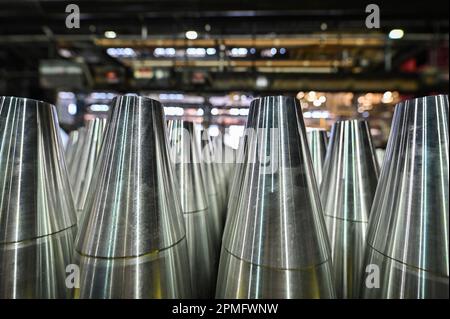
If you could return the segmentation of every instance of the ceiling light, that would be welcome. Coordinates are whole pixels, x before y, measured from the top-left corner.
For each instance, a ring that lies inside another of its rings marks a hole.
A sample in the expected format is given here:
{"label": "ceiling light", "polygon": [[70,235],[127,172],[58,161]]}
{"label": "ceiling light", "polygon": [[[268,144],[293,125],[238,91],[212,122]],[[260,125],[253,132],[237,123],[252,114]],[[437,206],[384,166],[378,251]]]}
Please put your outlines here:
{"label": "ceiling light", "polygon": [[194,40],[197,39],[198,35],[199,34],[195,31],[192,30],[188,31],[185,33],[186,38],[190,40]]}
{"label": "ceiling light", "polygon": [[116,32],[112,31],[105,31],[104,36],[109,39],[113,39],[117,37],[117,36]]}
{"label": "ceiling light", "polygon": [[77,112],[77,105],[73,103],[70,103],[68,106],[68,113],[71,115],[75,115]]}
{"label": "ceiling light", "polygon": [[390,39],[399,39],[403,38],[404,34],[404,31],[401,29],[394,29],[390,31],[388,36],[389,36]]}
{"label": "ceiling light", "polygon": [[208,55],[212,55],[216,54],[216,49],[214,48],[208,48],[207,47],[206,52]]}
{"label": "ceiling light", "polygon": [[261,88],[266,88],[268,86],[269,82],[267,78],[268,77],[262,76],[258,76],[256,80],[256,87]]}

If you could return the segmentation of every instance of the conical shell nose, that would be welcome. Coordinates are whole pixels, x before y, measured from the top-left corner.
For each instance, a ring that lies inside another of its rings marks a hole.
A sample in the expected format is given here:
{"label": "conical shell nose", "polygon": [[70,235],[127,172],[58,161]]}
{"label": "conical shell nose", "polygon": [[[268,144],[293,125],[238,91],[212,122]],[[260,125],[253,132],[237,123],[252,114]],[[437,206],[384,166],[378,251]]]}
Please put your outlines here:
{"label": "conical shell nose", "polygon": [[0,298],[65,298],[71,296],[70,290],[65,287],[65,268],[71,261],[73,240],[76,233],[76,217],[59,134],[55,107],[47,103],[25,98],[0,97],[0,248]]}
{"label": "conical shell nose", "polygon": [[318,185],[320,185],[322,179],[323,173],[323,168],[327,147],[328,139],[326,131],[321,129],[308,129],[307,132],[307,137],[311,155],[312,162],[313,164],[314,170]]}
{"label": "conical shell nose", "polygon": [[121,96],[113,100],[108,123],[99,157],[99,164],[90,187],[91,191],[85,207],[84,216],[77,242],[77,256],[81,267],[80,298],[176,298],[189,297],[191,292],[185,231],[178,192],[173,182],[174,178],[170,160],[162,105],[158,101],[136,96]]}
{"label": "conical shell nose", "polygon": [[333,267],[337,293],[338,298],[357,298],[360,285],[361,273],[363,268],[367,226],[370,210],[375,193],[378,177],[378,166],[371,140],[368,122],[359,120],[337,121],[332,128],[330,145],[328,150],[321,189],[321,198],[328,232],[332,249]]}
{"label": "conical shell nose", "polygon": [[236,212],[229,215],[224,236],[216,296],[221,298],[334,298],[334,289],[331,273],[331,260],[330,249],[309,151],[301,110],[294,98],[276,96],[262,98],[252,102],[247,125],[248,149],[243,176],[243,183]]}
{"label": "conical shell nose", "polygon": [[382,169],[371,213],[369,224],[366,265],[379,268],[380,280],[380,289],[372,289],[363,283],[363,296],[367,298],[449,298],[449,254],[448,247],[449,195],[448,168],[449,164],[448,123],[449,105],[448,96],[439,95],[419,98],[399,103],[395,109],[392,125]]}
{"label": "conical shell nose", "polygon": [[194,295],[198,298],[211,298],[215,282],[216,254],[212,235],[214,218],[218,216],[213,216],[211,211],[208,206],[208,201],[205,186],[205,180],[200,157],[200,140],[195,127],[194,123],[181,120],[172,120],[168,122],[169,139],[173,153],[172,159],[175,160],[175,174],[177,178],[186,230],[186,236],[187,240],[193,290]]}
{"label": "conical shell nose", "polygon": [[80,214],[84,206],[92,177],[103,139],[103,131],[107,120],[98,118],[93,120],[88,121],[86,126],[85,135],[77,152],[72,155],[74,158],[74,168],[73,172],[76,172],[75,176],[71,176],[72,187],[75,203],[77,210]]}

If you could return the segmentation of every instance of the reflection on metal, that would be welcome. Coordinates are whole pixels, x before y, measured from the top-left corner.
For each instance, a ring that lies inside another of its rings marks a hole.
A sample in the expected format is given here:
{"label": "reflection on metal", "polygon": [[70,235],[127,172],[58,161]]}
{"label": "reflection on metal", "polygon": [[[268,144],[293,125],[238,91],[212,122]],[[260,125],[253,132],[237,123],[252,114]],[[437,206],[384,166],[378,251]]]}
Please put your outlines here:
{"label": "reflection on metal", "polygon": [[379,166],[381,167],[383,163],[385,152],[385,150],[383,149],[377,148],[375,151],[376,156]]}
{"label": "reflection on metal", "polygon": [[399,103],[395,109],[391,131],[369,222],[367,241],[366,265],[370,268],[379,267],[380,284],[379,288],[372,288],[373,281],[368,273],[362,284],[362,297],[370,298],[449,298],[449,253],[448,249],[449,219],[449,136],[448,132],[449,108],[448,96],[440,95],[415,99]]}
{"label": "reflection on metal", "polygon": [[211,232],[214,224],[219,216],[214,216],[208,208],[208,201],[205,186],[200,155],[200,139],[193,123],[181,120],[170,120],[168,123],[169,141],[171,145],[176,177],[178,184],[185,224],[190,267],[191,268],[192,288],[194,297],[199,298],[212,298],[215,282],[215,270],[217,266],[216,258],[217,254],[213,249],[217,249],[216,244],[212,240]]}
{"label": "reflection on metal", "polygon": [[74,172],[76,172],[76,176],[71,176],[72,187],[75,203],[78,213],[81,212],[85,203],[96,162],[101,146],[104,128],[106,123],[105,119],[97,118],[88,122],[86,128],[82,144],[78,150],[80,152],[73,155],[74,160],[73,165],[75,167]]}
{"label": "reflection on metal", "polygon": [[251,103],[247,127],[256,131],[248,137],[246,162],[243,171],[242,184],[236,211],[228,216],[224,234],[216,294],[217,298],[331,298],[335,296],[331,270],[331,254],[317,187],[315,180],[300,107],[293,98],[277,96],[258,99]]}
{"label": "reflection on metal", "polygon": [[114,98],[97,167],[91,183],[90,192],[85,207],[83,220],[77,240],[75,257],[81,269],[80,288],[76,296],[80,298],[187,298],[191,296],[190,276],[184,222],[171,164],[162,106],[159,102],[136,96],[128,95]]}
{"label": "reflection on metal", "polygon": [[79,136],[79,132],[78,130],[74,130],[69,133],[69,137],[66,148],[65,149],[65,158],[67,166],[69,165],[69,163],[71,160],[77,144]]}
{"label": "reflection on metal", "polygon": [[332,251],[334,277],[336,285],[337,298],[357,298],[359,289],[363,266],[367,227],[370,210],[376,190],[379,170],[371,139],[369,127],[366,121],[354,120],[336,122],[332,127],[331,138],[325,163],[321,188],[321,198]]}
{"label": "reflection on metal", "polygon": [[[76,179],[78,175],[77,166],[77,158],[78,154],[80,154],[83,147],[86,133],[86,127],[82,127],[78,129],[77,128],[76,133],[71,134],[71,138],[73,135],[73,141],[71,141],[67,147],[65,154],[67,165],[67,170],[70,182]],[[73,193],[74,197],[75,199],[75,195]]]}
{"label": "reflection on metal", "polygon": [[66,266],[70,264],[73,250],[73,241],[76,234],[76,216],[69,183],[66,171],[63,151],[59,133],[55,107],[44,102],[24,98],[0,97],[0,255],[0,298],[72,298],[71,290],[66,287]]}
{"label": "reflection on metal", "polygon": [[308,129],[307,134],[308,144],[310,149],[311,157],[315,174],[317,180],[317,184],[320,185],[322,179],[323,173],[322,172],[326,153],[327,149],[327,143],[328,139],[326,131],[321,129]]}
{"label": "reflection on metal", "polygon": [[211,137],[208,133],[208,130],[203,130],[201,138],[201,156],[205,173],[206,188],[208,193],[208,197],[211,203],[215,202],[219,212],[218,214],[220,217],[215,225],[216,233],[219,237],[219,241],[221,241],[225,216],[226,198],[222,187],[221,176],[219,165],[215,156],[214,147],[214,143]]}

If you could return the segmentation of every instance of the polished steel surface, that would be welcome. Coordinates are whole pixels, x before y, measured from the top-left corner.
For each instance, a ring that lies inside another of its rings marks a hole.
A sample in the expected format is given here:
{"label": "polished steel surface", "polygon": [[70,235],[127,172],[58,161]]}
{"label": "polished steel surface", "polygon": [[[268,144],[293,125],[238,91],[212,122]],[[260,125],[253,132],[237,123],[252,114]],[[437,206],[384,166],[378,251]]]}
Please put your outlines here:
{"label": "polished steel surface", "polygon": [[224,150],[223,139],[222,135],[212,137],[213,152],[213,156],[215,160],[216,165],[216,169],[218,173],[219,179],[219,186],[222,193],[223,205],[222,209],[225,209],[225,205],[227,201],[228,197],[228,188],[225,167],[225,160],[224,156],[225,156]]}
{"label": "polished steel surface", "polygon": [[97,159],[100,151],[103,135],[104,128],[106,123],[105,119],[96,118],[87,122],[86,129],[81,147],[77,151],[79,152],[74,154],[74,162],[73,164],[75,168],[76,174],[71,181],[75,204],[77,209],[77,213],[80,214],[84,206]]}
{"label": "polished steel surface", "polygon": [[170,160],[163,109],[159,102],[146,98],[131,95],[119,96],[113,100],[101,150],[90,188],[76,245],[76,256],[80,263],[81,273],[80,289],[77,293],[78,298],[187,298],[191,296],[190,274],[184,223],[178,191],[174,182],[174,175]]}
{"label": "polished steel surface", "polygon": [[315,174],[317,181],[317,185],[318,183],[319,187],[322,180],[323,172],[323,168],[327,147],[328,139],[326,131],[321,129],[308,129],[307,134],[308,144],[310,149],[311,157]]}
{"label": "polished steel surface", "polygon": [[370,216],[367,240],[368,244],[365,265],[376,265],[380,270],[380,288],[369,288],[364,280],[362,287],[362,298],[449,298],[449,253],[448,249],[449,235],[449,169],[449,136],[448,132],[449,108],[448,95],[440,95],[419,98],[399,103],[395,109],[391,130],[379,181]]}
{"label": "polished steel surface", "polygon": [[66,165],[68,168],[69,164],[69,163],[73,157],[74,152],[78,141],[79,136],[79,132],[78,130],[74,130],[69,133],[69,137],[65,150],[65,155]]}
{"label": "polished steel surface", "polygon": [[213,142],[211,137],[208,133],[208,130],[204,129],[201,135],[201,161],[202,161],[205,174],[205,180],[207,192],[209,196],[211,203],[214,200],[219,211],[220,218],[218,223],[215,228],[218,229],[220,234],[222,235],[225,216],[226,202],[223,191],[221,186],[220,175],[217,160],[215,157]]}
{"label": "polished steel surface", "polygon": [[73,292],[65,286],[66,273],[64,268],[71,263],[74,236],[76,232],[76,215],[65,165],[64,155],[59,133],[55,107],[47,103],[25,98],[0,97],[0,298],[70,298]]}
{"label": "polished steel surface", "polygon": [[185,223],[186,235],[191,271],[192,286],[193,296],[197,298],[212,298],[215,284],[215,271],[217,268],[217,245],[213,240],[212,233],[214,225],[218,217],[211,214],[215,212],[209,210],[204,177],[200,154],[200,139],[193,123],[182,120],[170,120],[168,123],[168,133],[172,151],[172,159],[174,162],[175,174],[177,178],[177,183],[181,199],[181,204]]}
{"label": "polished steel surface", "polygon": [[[74,181],[77,177],[79,173],[77,169],[78,158],[81,151],[85,142],[85,138],[87,133],[86,127],[81,127],[75,131],[77,132],[76,137],[73,143],[69,145],[65,153],[65,157],[67,162],[67,168],[69,179],[70,181]],[[73,197],[75,198],[75,194],[73,193]]]}
{"label": "polished steel surface", "polygon": [[385,150],[383,149],[377,148],[375,151],[376,157],[380,168],[382,166],[384,158],[385,152]]}
{"label": "polished steel surface", "polygon": [[228,215],[223,241],[216,295],[219,298],[333,298],[335,294],[331,271],[331,253],[318,191],[312,165],[300,106],[294,98],[275,96],[254,100],[250,106],[249,117],[246,127],[256,131],[248,137],[248,151],[242,177],[243,182],[236,211]]}
{"label": "polished steel surface", "polygon": [[379,169],[371,139],[368,123],[362,120],[337,121],[332,127],[330,143],[327,155],[320,192],[323,209],[332,251],[333,270],[336,287],[337,298],[357,298],[362,274],[366,244],[367,224],[378,181]]}
{"label": "polished steel surface", "polygon": [[[236,153],[236,163],[233,172],[230,185],[229,197],[227,205],[227,210],[225,218],[225,222],[233,214],[237,211],[238,203],[240,199],[241,190],[243,183],[243,177],[245,166],[248,145],[247,146],[248,136],[249,135],[245,134],[240,138],[239,147]],[[226,237],[229,237],[228,233]]]}

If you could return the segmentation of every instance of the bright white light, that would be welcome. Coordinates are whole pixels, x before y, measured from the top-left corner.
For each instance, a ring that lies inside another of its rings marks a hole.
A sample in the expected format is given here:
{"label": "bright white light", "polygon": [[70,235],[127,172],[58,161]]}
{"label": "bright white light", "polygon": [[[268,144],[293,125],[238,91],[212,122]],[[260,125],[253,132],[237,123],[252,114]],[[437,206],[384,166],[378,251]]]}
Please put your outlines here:
{"label": "bright white light", "polygon": [[317,119],[324,118],[329,118],[329,112],[327,111],[315,111],[309,112],[311,111],[307,111],[303,113],[303,117],[306,118],[313,118]]}
{"label": "bright white light", "polygon": [[313,102],[316,98],[316,92],[314,91],[310,91],[307,96],[307,100],[310,102]]}
{"label": "bright white light", "polygon": [[113,93],[101,92],[93,92],[92,94],[91,92],[90,98],[91,98],[95,100],[109,100],[115,97],[117,95]]}
{"label": "bright white light", "polygon": [[118,57],[123,57],[127,58],[134,57],[136,56],[136,52],[131,48],[108,48],[107,51],[106,51],[109,56],[117,58]]}
{"label": "bright white light", "polygon": [[163,93],[159,94],[159,99],[162,100],[183,100],[185,95],[177,93],[172,93],[168,94],[166,93]]}
{"label": "bright white light", "polygon": [[321,104],[320,100],[314,100],[313,103],[314,106],[319,107]]}
{"label": "bright white light", "polygon": [[273,56],[274,55],[277,53],[277,49],[275,48],[271,48],[270,52]]}
{"label": "bright white light", "polygon": [[214,48],[208,48],[207,47],[206,52],[208,55],[212,55],[216,54],[216,49]]}
{"label": "bright white light", "polygon": [[232,48],[230,53],[232,57],[243,57],[247,55],[248,54],[248,50],[245,48]]}
{"label": "bright white light", "polygon": [[211,110],[211,114],[214,115],[214,116],[219,114],[219,110],[216,108],[212,108]]}
{"label": "bright white light", "polygon": [[77,105],[73,103],[70,103],[68,106],[68,113],[72,115],[75,115],[77,112]]}
{"label": "bright white light", "polygon": [[109,39],[113,39],[117,37],[117,36],[116,32],[112,31],[105,31],[104,36]]}
{"label": "bright white light", "polygon": [[229,114],[232,115],[239,115],[239,109],[237,108],[232,108],[229,110]]}
{"label": "bright white light", "polygon": [[199,34],[195,31],[192,30],[188,31],[185,33],[186,38],[190,40],[194,40],[197,39],[198,35]]}
{"label": "bright white light", "polygon": [[326,97],[324,96],[320,96],[318,100],[322,103],[326,102]]}
{"label": "bright white light", "polygon": [[107,112],[109,110],[109,106],[106,104],[91,104],[89,108],[94,112]]}
{"label": "bright white light", "polygon": [[248,116],[249,112],[249,109],[247,108],[243,108],[239,109],[239,115],[244,116]]}
{"label": "bright white light", "polygon": [[198,108],[196,113],[198,117],[199,116],[203,116],[204,114],[204,110],[202,108]]}
{"label": "bright white light", "polygon": [[404,35],[404,31],[401,29],[394,29],[389,32],[389,38],[392,39],[399,39],[403,38]]}
{"label": "bright white light", "polygon": [[175,107],[175,115],[180,116],[182,116],[184,113],[184,109],[180,107]]}
{"label": "bright white light", "polygon": [[155,57],[172,57],[176,55],[176,51],[175,48],[155,48],[153,53]]}
{"label": "bright white light", "polygon": [[256,86],[259,88],[264,88],[268,86],[268,79],[264,76],[258,76],[256,80]]}
{"label": "bright white light", "polygon": [[206,49],[204,48],[188,48],[186,51],[187,56],[204,57],[206,54]]}
{"label": "bright white light", "polygon": [[388,91],[387,91],[383,94],[382,101],[384,103],[389,103],[393,102],[393,97],[392,92]]}
{"label": "bright white light", "polygon": [[58,93],[58,98],[65,99],[71,99],[75,98],[75,94],[72,92],[66,92],[62,91]]}
{"label": "bright white light", "polygon": [[65,58],[69,58],[72,57],[72,52],[69,50],[64,48],[60,48],[58,51],[61,56]]}
{"label": "bright white light", "polygon": [[209,126],[208,130],[208,134],[213,137],[218,136],[219,136],[220,132],[220,131],[217,125],[213,125]]}
{"label": "bright white light", "polygon": [[184,113],[184,109],[180,107],[164,107],[164,111],[165,115],[172,116],[182,116]]}

